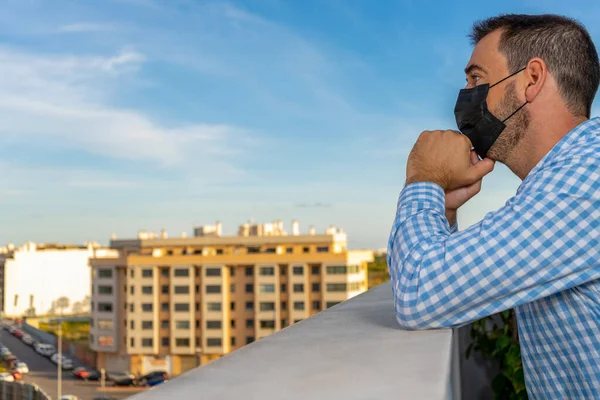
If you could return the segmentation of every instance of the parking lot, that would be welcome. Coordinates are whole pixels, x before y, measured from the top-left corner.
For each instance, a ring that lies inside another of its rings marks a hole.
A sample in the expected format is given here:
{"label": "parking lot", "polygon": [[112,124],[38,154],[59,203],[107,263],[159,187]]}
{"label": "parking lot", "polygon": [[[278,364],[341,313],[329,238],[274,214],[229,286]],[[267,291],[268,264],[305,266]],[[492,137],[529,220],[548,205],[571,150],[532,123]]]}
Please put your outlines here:
{"label": "parking lot", "polygon": [[[47,358],[35,352],[33,348],[25,344],[19,339],[15,337],[3,329],[0,329],[0,343],[9,348],[12,353],[20,360],[26,363],[29,367],[30,373],[25,376],[24,382],[37,384],[50,396],[54,399],[58,399],[57,378],[57,366]],[[104,392],[116,399],[124,399],[144,389],[134,388],[115,388],[111,387],[101,390],[99,382],[87,382],[78,380],[72,376],[71,371],[63,371],[62,395],[70,394],[78,396],[81,400],[90,400]],[[75,367],[81,365],[75,363]]]}

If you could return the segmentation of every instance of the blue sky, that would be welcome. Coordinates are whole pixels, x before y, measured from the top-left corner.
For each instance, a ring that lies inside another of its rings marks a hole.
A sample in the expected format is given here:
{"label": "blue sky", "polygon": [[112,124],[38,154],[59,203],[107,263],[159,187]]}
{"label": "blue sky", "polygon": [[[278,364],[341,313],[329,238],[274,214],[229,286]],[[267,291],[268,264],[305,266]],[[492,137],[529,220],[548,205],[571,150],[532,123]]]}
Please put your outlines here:
{"label": "blue sky", "polygon": [[[129,238],[141,229],[191,232],[191,226],[222,220],[225,233],[233,233],[238,225],[252,218],[261,222],[298,219],[304,231],[312,223],[320,231],[331,223],[346,229],[352,248],[384,248],[394,215],[397,196],[404,184],[406,156],[421,130],[455,128],[452,111],[458,90],[465,84],[462,70],[472,50],[466,37],[473,21],[503,12],[562,13],[579,19],[586,24],[596,43],[600,43],[600,4],[595,1],[528,0],[493,2],[314,0],[251,0],[245,1],[135,0],[74,1],[0,0],[0,243],[32,241],[107,242],[112,233]],[[463,209],[458,219],[464,228],[500,206],[513,194],[520,181],[504,168],[498,168],[485,180],[483,192]]]}

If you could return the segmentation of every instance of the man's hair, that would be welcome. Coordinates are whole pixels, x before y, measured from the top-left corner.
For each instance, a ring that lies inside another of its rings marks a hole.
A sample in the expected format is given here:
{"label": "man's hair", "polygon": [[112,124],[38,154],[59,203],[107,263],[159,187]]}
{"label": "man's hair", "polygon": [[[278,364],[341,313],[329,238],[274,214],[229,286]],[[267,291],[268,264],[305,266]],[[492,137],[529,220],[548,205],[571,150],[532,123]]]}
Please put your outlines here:
{"label": "man's hair", "polygon": [[585,27],[575,20],[557,15],[532,15],[506,14],[476,22],[469,37],[474,45],[491,32],[501,30],[501,38],[498,50],[507,57],[509,72],[514,72],[526,66],[530,59],[537,57],[543,59],[557,83],[560,94],[570,112],[576,116],[590,117],[592,104],[600,82],[600,68],[598,54],[590,36]]}

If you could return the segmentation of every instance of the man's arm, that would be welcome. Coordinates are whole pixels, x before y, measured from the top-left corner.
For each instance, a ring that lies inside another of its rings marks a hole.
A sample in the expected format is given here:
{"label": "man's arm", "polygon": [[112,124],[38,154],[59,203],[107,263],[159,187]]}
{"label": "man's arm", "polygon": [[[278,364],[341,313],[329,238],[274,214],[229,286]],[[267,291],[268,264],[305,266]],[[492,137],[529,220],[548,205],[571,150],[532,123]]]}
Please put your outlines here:
{"label": "man's arm", "polygon": [[511,199],[503,208],[486,216],[483,221],[459,233],[451,234],[450,227],[445,216],[444,191],[438,184],[425,182],[407,185],[401,194],[388,248],[388,264],[394,292],[396,316],[402,327],[413,329],[436,328],[457,326],[600,278],[600,201],[567,189],[559,193],[525,193]]}

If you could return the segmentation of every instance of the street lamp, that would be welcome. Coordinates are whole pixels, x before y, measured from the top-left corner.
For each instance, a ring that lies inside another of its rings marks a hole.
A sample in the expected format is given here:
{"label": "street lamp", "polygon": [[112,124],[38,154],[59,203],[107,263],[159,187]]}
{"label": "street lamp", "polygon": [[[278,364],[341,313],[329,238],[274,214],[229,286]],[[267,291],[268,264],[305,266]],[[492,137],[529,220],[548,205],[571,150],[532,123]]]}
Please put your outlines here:
{"label": "street lamp", "polygon": [[57,370],[58,378],[58,399],[60,399],[62,395],[62,329],[63,315],[64,309],[69,307],[70,302],[67,297],[61,297],[57,299],[55,305],[60,311],[60,317],[58,327],[58,355],[57,364],[58,372]]}

